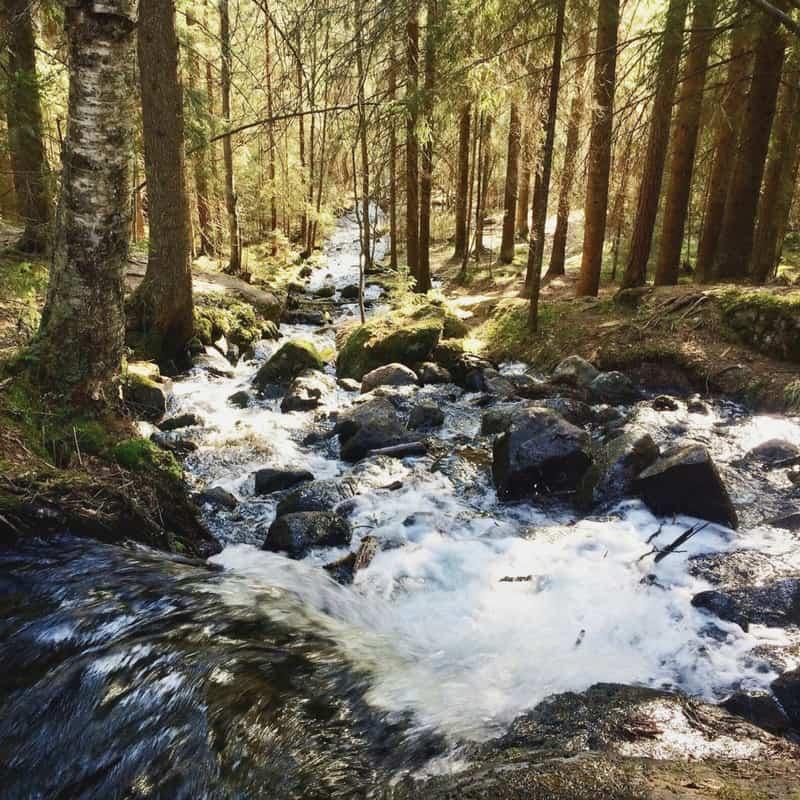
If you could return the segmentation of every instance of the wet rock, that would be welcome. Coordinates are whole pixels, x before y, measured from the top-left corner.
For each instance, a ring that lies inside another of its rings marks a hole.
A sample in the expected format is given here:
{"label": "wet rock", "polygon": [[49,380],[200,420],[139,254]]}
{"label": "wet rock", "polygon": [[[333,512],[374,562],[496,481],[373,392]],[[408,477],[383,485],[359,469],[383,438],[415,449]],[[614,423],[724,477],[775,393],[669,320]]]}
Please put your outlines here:
{"label": "wet rock", "polygon": [[337,381],[337,385],[341,388],[349,392],[361,392],[361,383],[353,379],[345,378],[338,378]]}
{"label": "wet rock", "polygon": [[308,411],[317,408],[335,389],[335,380],[330,376],[315,370],[306,370],[292,381],[281,403],[281,411],[285,413],[295,411]]}
{"label": "wet rock", "polygon": [[330,298],[334,296],[336,289],[333,284],[325,284],[316,290],[312,293],[314,297],[321,298]]}
{"label": "wet rock", "polygon": [[517,394],[522,397],[535,396],[537,393],[542,391],[542,387],[545,382],[526,373],[512,373],[505,376],[511,381],[515,388]]}
{"label": "wet rock", "polygon": [[551,376],[551,382],[555,384],[563,384],[575,387],[587,387],[597,378],[600,373],[598,369],[588,361],[577,355],[572,355],[562,360],[556,367]]}
{"label": "wet rock", "polygon": [[710,411],[709,407],[698,395],[694,395],[687,400],[687,412],[695,414],[708,415]]}
{"label": "wet rock", "polygon": [[415,372],[401,363],[392,363],[377,368],[365,374],[362,379],[361,388],[362,393],[366,393],[380,386],[388,385],[393,386],[416,385],[418,379]]}
{"label": "wet rock", "polygon": [[434,362],[424,362],[419,369],[419,380],[422,385],[445,384],[452,383],[452,377],[449,371],[444,367]]}
{"label": "wet rock", "polygon": [[484,436],[488,436],[502,433],[508,430],[515,418],[525,411],[530,405],[526,403],[517,402],[515,403],[503,403],[492,406],[483,412],[481,418],[481,426],[480,433]]}
{"label": "wet rock", "polygon": [[425,401],[415,406],[411,411],[407,426],[409,430],[428,430],[439,427],[444,423],[445,416],[440,407],[435,403],[431,401]]}
{"label": "wet rock", "polygon": [[341,416],[336,425],[334,432],[338,434],[341,448],[341,455],[344,460],[354,462],[366,456],[370,451],[395,445],[407,443],[412,440],[413,435],[408,433],[402,424],[392,403],[384,398],[374,398],[355,407]]}
{"label": "wet rock", "polygon": [[201,426],[205,423],[199,415],[192,413],[186,413],[163,420],[158,427],[163,431],[172,431],[188,427],[197,426]]}
{"label": "wet rock", "polygon": [[298,559],[304,557],[313,547],[339,547],[348,545],[352,537],[352,531],[349,521],[336,513],[328,511],[307,511],[279,516],[270,527],[262,549],[274,552],[284,552],[291,558]]}
{"label": "wet rock", "polygon": [[253,381],[254,385],[260,390],[264,390],[271,384],[280,384],[285,385],[306,370],[322,370],[324,366],[323,359],[314,345],[302,340],[297,339],[289,341],[282,345],[258,371]]}
{"label": "wet rock", "polygon": [[639,397],[639,393],[629,378],[620,372],[613,371],[600,373],[589,385],[588,389],[591,397],[597,401],[609,403],[624,403],[633,401]]}
{"label": "wet rock", "polygon": [[721,702],[720,706],[732,715],[740,717],[760,728],[776,734],[782,734],[788,731],[791,726],[789,718],[773,696],[764,692],[752,692],[738,691]]}
{"label": "wet rock", "polygon": [[754,550],[735,550],[730,552],[701,554],[688,559],[688,569],[691,575],[702,579],[713,585],[733,587],[763,584],[786,577],[791,577],[791,570],[787,570],[785,562],[766,553]]}
{"label": "wet rock", "polygon": [[794,531],[800,531],[800,511],[795,511],[787,514],[765,520],[765,524],[785,530]]}
{"label": "wet rock", "polygon": [[543,494],[569,492],[576,489],[592,461],[587,434],[548,409],[529,408],[515,417],[507,431],[495,440],[493,450],[493,476],[498,495],[503,499],[519,499]]}
{"label": "wet rock", "polygon": [[300,483],[314,480],[313,474],[305,470],[287,470],[268,468],[264,468],[254,472],[255,484],[255,494],[261,496],[288,489]]}
{"label": "wet rock", "polygon": [[198,449],[198,445],[194,441],[178,436],[173,436],[168,432],[163,432],[159,431],[151,434],[149,438],[155,444],[162,449],[170,452],[179,457],[184,457]]}
{"label": "wet rock", "polygon": [[191,360],[205,352],[205,346],[198,336],[193,336],[186,345],[186,350]]}
{"label": "wet rock", "polygon": [[372,536],[366,536],[361,542],[356,552],[349,554],[341,559],[324,565],[324,569],[329,572],[332,578],[341,584],[348,585],[352,583],[357,572],[367,568],[373,560],[379,549],[379,542],[377,538]]}
{"label": "wet rock", "polygon": [[297,309],[295,310],[284,310],[281,316],[281,321],[286,324],[293,325],[306,325],[319,327],[330,324],[331,320],[330,316],[326,311],[313,309]]}
{"label": "wet rock", "polygon": [[289,294],[304,294],[306,290],[306,287],[304,283],[300,281],[291,281],[286,285],[286,289]]}
{"label": "wet rock", "polygon": [[282,335],[278,326],[274,321],[268,321],[263,324],[261,331],[261,338],[264,340],[276,340],[280,339]]}
{"label": "wet rock", "polygon": [[701,445],[696,444],[677,448],[666,454],[642,472],[634,483],[634,490],[639,493],[647,505],[658,515],[685,514],[721,524],[734,529],[739,525],[736,512],[718,471],[707,449]]}
{"label": "wet rock", "polygon": [[782,462],[789,461],[793,459],[800,459],[800,447],[790,442],[779,439],[771,439],[753,448],[745,454],[745,459],[767,466],[773,466]]}
{"label": "wet rock", "polygon": [[463,346],[456,342],[448,341],[439,344],[433,352],[433,361],[448,370],[454,383],[469,391],[484,391],[484,386],[482,380],[482,371],[486,369],[496,369],[496,365],[486,359],[464,351]]}
{"label": "wet rock", "polygon": [[746,632],[751,624],[757,624],[772,627],[785,627],[791,625],[800,625],[800,578],[794,577],[775,581],[764,585],[706,591],[693,596],[692,605],[706,610],[724,620],[738,624]]}
{"label": "wet rock", "polygon": [[771,684],[771,688],[789,719],[795,729],[800,730],[800,669],[796,669],[783,674]]}
{"label": "wet rock", "polygon": [[223,354],[212,348],[208,348],[205,353],[197,357],[193,361],[193,366],[203,370],[214,377],[225,378],[230,378],[234,376],[230,361]]}
{"label": "wet rock", "polygon": [[341,289],[340,296],[345,300],[354,301],[358,299],[360,293],[359,284],[349,284]]}
{"label": "wet rock", "polygon": [[540,408],[546,408],[555,412],[572,424],[579,427],[585,426],[595,421],[595,413],[590,405],[582,401],[565,397],[555,397],[533,401],[532,406]]}
{"label": "wet rock", "polygon": [[594,446],[595,459],[590,482],[583,486],[587,505],[592,501],[605,504],[614,503],[630,495],[637,476],[645,469],[654,463],[659,455],[659,448],[650,434],[646,433],[639,429],[632,429]]}
{"label": "wet rock", "polygon": [[223,508],[229,510],[235,509],[238,504],[236,497],[230,492],[219,486],[207,488],[200,494],[200,500],[217,508]]}
{"label": "wet rock", "polygon": [[234,393],[226,399],[229,404],[239,408],[246,408],[251,404],[252,398],[251,394],[245,390],[241,390]]}
{"label": "wet rock", "polygon": [[134,412],[137,416],[149,421],[159,420],[165,413],[171,392],[171,382],[161,377],[157,366],[148,362],[131,362],[122,380],[122,395],[125,405]]}
{"label": "wet rock", "polygon": [[341,479],[336,478],[315,480],[302,484],[280,500],[277,509],[277,516],[300,512],[319,511],[329,511],[335,508],[340,502],[352,498],[356,493],[356,484],[347,478]]}
{"label": "wet rock", "polygon": [[660,395],[655,397],[651,403],[652,408],[657,411],[677,411],[679,408],[679,403],[673,397],[666,395]]}
{"label": "wet rock", "polygon": [[482,378],[483,390],[494,397],[509,398],[516,396],[516,385],[508,378],[504,376],[498,371],[492,368],[487,368],[482,371]]}

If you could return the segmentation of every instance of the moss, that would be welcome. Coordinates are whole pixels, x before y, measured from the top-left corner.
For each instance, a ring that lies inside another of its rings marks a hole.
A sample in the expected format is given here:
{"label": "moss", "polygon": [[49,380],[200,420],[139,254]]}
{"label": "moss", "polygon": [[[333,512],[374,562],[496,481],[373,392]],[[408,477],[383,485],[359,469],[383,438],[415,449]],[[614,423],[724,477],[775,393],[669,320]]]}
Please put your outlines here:
{"label": "moss", "polygon": [[124,468],[135,472],[156,471],[175,481],[180,481],[182,477],[182,469],[171,453],[161,450],[149,440],[140,438],[131,438],[118,443],[113,449],[113,456],[115,461]]}
{"label": "moss", "polygon": [[735,337],[766,355],[800,363],[800,291],[781,294],[764,291],[751,291],[729,290],[720,295],[723,320]]}
{"label": "moss", "polygon": [[270,384],[286,384],[306,369],[323,370],[325,362],[322,355],[312,343],[299,339],[293,339],[282,345],[265,364],[261,367],[254,380],[256,386],[263,389]]}
{"label": "moss", "polygon": [[784,387],[784,398],[786,410],[792,413],[800,413],[800,379],[795,379]]}
{"label": "moss", "polygon": [[258,314],[252,305],[233,296],[222,293],[211,293],[197,296],[195,300],[194,316],[195,334],[204,345],[211,345],[223,335],[231,343],[242,349],[250,348],[260,337],[266,321]]}

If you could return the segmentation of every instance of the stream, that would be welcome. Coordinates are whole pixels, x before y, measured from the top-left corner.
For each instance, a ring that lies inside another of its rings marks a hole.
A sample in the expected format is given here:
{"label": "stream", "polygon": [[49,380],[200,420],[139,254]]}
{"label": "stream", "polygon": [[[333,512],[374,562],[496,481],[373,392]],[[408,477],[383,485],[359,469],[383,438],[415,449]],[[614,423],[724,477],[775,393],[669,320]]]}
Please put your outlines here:
{"label": "stream", "polygon": [[[206,563],[136,547],[119,548],[65,535],[0,551],[0,745],[4,798],[328,798],[388,796],[399,775],[457,772],[467,760],[470,746],[502,735],[516,717],[553,693],[583,690],[600,681],[676,689],[714,703],[735,689],[766,689],[778,673],[760,653],[793,645],[788,631],[753,625],[749,630],[708,616],[690,603],[709,583],[686,568],[692,555],[754,549],[800,570],[800,549],[793,534],[761,523],[785,509],[786,478],[736,468],[737,461],[753,446],[777,437],[800,445],[800,424],[794,419],[751,415],[732,403],[709,401],[710,414],[655,410],[644,401],[629,412],[662,445],[684,438],[705,443],[720,467],[743,523],[737,533],[711,524],[656,567],[644,556],[661,525],[657,542],[672,542],[692,521],[655,518],[638,500],[626,500],[605,515],[584,517],[552,505],[498,503],[491,479],[490,439],[480,436],[482,406],[477,395],[450,385],[394,388],[401,408],[429,398],[445,412],[436,453],[409,459],[369,458],[353,466],[339,460],[337,439],[316,434],[330,428],[329,416],[351,406],[359,394],[336,387],[314,411],[281,413],[279,399],[258,399],[245,409],[233,408],[227,398],[250,387],[255,372],[286,338],[306,338],[322,349],[335,347],[333,328],[281,325],[282,341],[259,343],[254,358],[213,370],[201,366],[175,382],[172,413],[196,412],[205,424],[180,432],[199,446],[184,462],[193,489],[222,486],[239,500],[235,510],[203,506],[207,523],[225,548]],[[261,549],[281,495],[255,496],[253,472],[266,467],[309,470],[317,480],[354,476],[359,491],[347,504],[354,537],[350,548],[318,548],[299,561]],[[340,289],[358,279],[358,227],[349,214],[341,218],[324,248],[327,264],[310,277],[310,290],[332,281]],[[378,539],[381,550],[347,587],[336,583],[322,566],[344,556],[367,534]],[[357,314],[357,305],[337,302],[338,321]],[[380,289],[372,286],[366,295],[373,309],[380,308]],[[502,372],[522,371],[526,365],[505,364]]]}

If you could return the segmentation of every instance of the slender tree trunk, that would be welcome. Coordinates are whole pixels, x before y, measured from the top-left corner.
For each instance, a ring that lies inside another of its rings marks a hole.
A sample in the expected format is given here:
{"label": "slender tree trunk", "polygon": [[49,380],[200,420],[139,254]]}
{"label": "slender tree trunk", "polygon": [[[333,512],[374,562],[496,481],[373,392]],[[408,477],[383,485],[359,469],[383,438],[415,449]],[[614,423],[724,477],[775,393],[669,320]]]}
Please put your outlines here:
{"label": "slender tree trunk", "polygon": [[[275,182],[276,178],[276,149],[274,124],[271,120],[267,125],[268,139],[268,179],[270,183],[269,214],[269,224],[272,237],[271,250],[273,257],[277,251],[277,242],[275,236],[278,227],[277,214],[277,203]],[[273,98],[272,75],[271,39],[270,35],[271,20],[267,9],[265,24],[265,83],[267,99],[267,113],[270,118],[274,115]]]}
{"label": "slender tree trunk", "polygon": [[[213,241],[214,254],[218,255],[221,251],[222,210],[222,200],[218,189],[220,182],[217,141],[213,141],[209,148],[209,157],[211,176],[211,181],[209,187],[209,203],[212,219]],[[212,66],[210,60],[206,65],[206,87],[208,102],[208,109],[212,122],[212,135],[216,127],[213,123],[216,114],[215,95],[215,85],[213,75]]]}
{"label": "slender tree trunk", "polygon": [[469,175],[470,163],[469,159],[470,143],[471,104],[465,103],[461,109],[459,120],[458,165],[457,182],[455,200],[455,240],[453,258],[463,258],[465,251],[468,247],[467,231],[468,221],[467,198],[469,190]]}
{"label": "slender tree trunk", "polygon": [[672,138],[672,151],[661,236],[654,281],[656,285],[677,285],[680,267],[680,256],[689,205],[695,157],[701,118],[706,69],[714,33],[713,29],[716,12],[716,0],[694,0],[691,35]]}
{"label": "slender tree trunk", "polygon": [[[390,249],[390,268],[395,271],[398,269],[398,252],[399,246],[398,235],[397,202],[397,132],[395,116],[391,115],[389,119],[389,165],[390,175],[389,198]],[[398,66],[396,49],[393,42],[390,59],[389,78],[389,91],[392,104],[396,101],[397,90],[397,74]]]}
{"label": "slender tree trunk", "polygon": [[711,282],[713,275],[713,268],[731,175],[731,167],[735,156],[746,98],[747,90],[746,82],[752,60],[750,49],[750,26],[744,22],[745,13],[749,8],[748,0],[740,0],[738,8],[737,25],[734,29],[724,98],[717,118],[713,151],[713,159],[706,190],[706,201],[696,261],[696,278],[702,282]]}
{"label": "slender tree trunk", "polygon": [[530,196],[532,152],[532,117],[531,110],[532,104],[530,92],[526,106],[526,110],[523,116],[520,152],[520,164],[518,188],[518,200],[516,206],[516,221],[515,225],[517,238],[524,242],[529,236],[528,214],[530,201]]}
{"label": "slender tree trunk", "polygon": [[417,122],[419,55],[419,0],[408,0],[408,14],[406,26],[406,57],[407,67],[406,90],[407,115],[406,128],[406,259],[411,276],[415,281],[418,277],[419,263],[419,148],[417,136]]}
{"label": "slender tree trunk", "polygon": [[658,207],[665,162],[669,140],[670,121],[683,42],[683,31],[686,15],[688,0],[670,0],[668,8],[659,61],[656,90],[651,117],[648,144],[639,192],[636,215],[627,265],[621,288],[627,288],[644,285],[646,277]]}
{"label": "slender tree trunk", "polygon": [[[238,200],[235,187],[232,145],[231,135],[223,137],[223,151],[225,175],[225,188],[226,206],[230,244],[230,259],[226,271],[237,276],[242,271],[241,250],[241,238],[238,214]],[[231,54],[229,0],[219,0],[220,18],[222,114],[226,130],[231,127]]]}
{"label": "slender tree trunk", "polygon": [[[298,130],[299,152],[301,186],[304,191],[306,184],[306,161],[305,118],[303,114],[304,98],[303,66],[301,61],[302,51],[301,27],[298,20],[296,43],[296,77],[298,104]],[[307,232],[308,218],[307,211],[304,204],[300,222],[300,241],[305,243]]]}
{"label": "slender tree trunk", "polygon": [[491,141],[492,119],[487,113],[482,114],[481,131],[479,147],[479,157],[480,163],[477,184],[477,195],[475,221],[475,242],[474,247],[476,264],[480,259],[485,248],[483,239],[486,208],[486,196],[488,191],[490,167],[492,155],[491,148]]}
{"label": "slender tree trunk", "polygon": [[139,242],[144,239],[145,227],[143,208],[142,193],[138,159],[134,146],[134,152],[132,157],[133,169],[133,191],[132,195],[133,209],[132,232],[134,241]]}
{"label": "slender tree trunk", "polygon": [[143,135],[149,206],[149,240],[148,263],[145,278],[128,303],[128,330],[144,335],[143,350],[159,362],[175,361],[181,356],[193,332],[193,309],[191,263],[191,236],[189,204],[185,175],[183,94],[179,73],[179,55],[174,0],[139,0],[138,61],[140,68]]}
{"label": "slender tree trunk", "polygon": [[752,278],[755,283],[764,283],[772,277],[780,258],[782,247],[782,232],[785,228],[792,201],[800,155],[800,53],[796,47],[792,52],[783,73],[779,110],[775,120],[763,188],[758,209],[758,218],[753,249]]}
{"label": "slender tree trunk", "polygon": [[531,273],[531,292],[529,318],[529,328],[535,332],[538,328],[538,313],[542,266],[543,262],[545,230],[550,180],[551,176],[561,70],[561,63],[563,46],[566,0],[558,0],[553,49],[549,94],[548,110],[544,134],[544,142],[541,165],[541,187],[537,201],[537,216],[534,222],[528,257],[528,266]]}
{"label": "slender tree trunk", "polygon": [[433,131],[434,123],[433,114],[436,76],[435,71],[437,12],[437,0],[426,0],[426,28],[424,62],[424,112],[427,125],[427,135],[422,147],[422,168],[420,178],[420,216],[419,245],[420,249],[418,273],[415,290],[420,293],[425,293],[431,289],[430,257],[431,235],[432,175],[433,171]]}
{"label": "slender tree trunk", "polygon": [[69,51],[69,114],[63,158],[62,188],[49,288],[37,342],[39,375],[45,390],[68,396],[76,403],[112,403],[116,395],[115,380],[120,370],[124,341],[124,274],[127,261],[130,219],[130,157],[133,137],[132,70],[135,23],[134,10],[126,0],[109,0],[101,6],[85,0],[66,7],[66,28]]}
{"label": "slender tree trunk", "polygon": [[[12,163],[10,156],[10,136],[7,124],[7,98],[0,96],[0,122],[4,125],[2,141],[0,139],[0,216],[7,221],[16,220],[18,214],[14,184]],[[0,72],[7,69],[7,59],[3,56],[2,47],[0,47]],[[8,27],[4,20],[4,8],[0,3],[0,22],[7,31]]]}
{"label": "slender tree trunk", "polygon": [[478,164],[479,116],[476,104],[471,125],[472,129],[472,143],[470,163],[470,168],[466,214],[465,248],[461,258],[461,265],[459,275],[459,281],[464,284],[468,275],[468,263],[470,247],[472,208],[477,164]]}
{"label": "slender tree trunk", "polygon": [[502,237],[500,253],[500,261],[507,264],[513,262],[515,251],[515,238],[516,212],[518,188],[521,126],[518,104],[512,100],[510,113],[506,173]]}
{"label": "slender tree trunk", "polygon": [[580,131],[583,121],[585,102],[585,89],[584,84],[589,44],[588,30],[581,35],[578,47],[578,61],[575,77],[575,88],[571,105],[558,205],[556,228],[554,235],[550,263],[546,277],[550,278],[564,274],[567,237],[571,204],[571,197],[577,165],[580,140]]}
{"label": "slender tree trunk", "polygon": [[[753,75],[743,121],[737,155],[732,168],[732,175],[725,206],[714,268],[714,275],[718,280],[747,278],[752,253],[759,193],[763,176],[776,104],[786,43],[775,18],[760,11],[759,30],[756,42]],[[776,0],[776,5],[786,9]]]}
{"label": "slender tree trunk", "polygon": [[363,272],[370,266],[371,247],[370,220],[369,216],[370,196],[370,180],[367,137],[367,122],[365,98],[365,83],[367,78],[364,67],[363,56],[361,0],[355,0],[356,12],[356,55],[358,75],[358,105],[359,123],[358,134],[360,150],[362,183],[361,190],[361,223],[362,241],[361,245],[363,266],[360,283],[359,302],[362,309],[362,323],[363,321]]}
{"label": "slender tree trunk", "polygon": [[584,234],[581,269],[576,289],[577,296],[596,296],[599,289],[607,215],[612,142],[614,100],[616,81],[616,66],[620,0],[599,0],[598,7],[595,65],[593,83],[593,107],[588,159],[588,169],[585,202]]}
{"label": "slender tree trunk", "polygon": [[26,0],[2,0],[5,22],[8,26],[8,38],[9,42],[7,64],[9,83],[6,113],[17,208],[24,224],[24,231],[17,246],[25,252],[42,252],[47,248],[51,213],[48,187],[43,124],[36,66],[35,45],[30,3]]}

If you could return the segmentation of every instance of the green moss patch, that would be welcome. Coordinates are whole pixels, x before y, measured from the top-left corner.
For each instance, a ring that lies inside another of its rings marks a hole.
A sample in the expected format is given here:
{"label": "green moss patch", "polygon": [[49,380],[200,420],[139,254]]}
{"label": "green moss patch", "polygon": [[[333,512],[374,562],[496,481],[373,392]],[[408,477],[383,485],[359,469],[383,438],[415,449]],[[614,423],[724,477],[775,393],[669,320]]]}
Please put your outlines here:
{"label": "green moss patch", "polygon": [[174,481],[180,481],[182,477],[182,469],[171,453],[161,450],[149,440],[141,438],[132,438],[119,442],[113,449],[113,456],[116,462],[125,469],[138,472],[155,471],[163,474]]}
{"label": "green moss patch", "polygon": [[241,349],[247,349],[262,338],[262,332],[267,322],[252,305],[234,296],[221,293],[210,293],[196,296],[194,314],[196,336],[205,345],[210,345],[224,336],[228,341]]}
{"label": "green moss patch", "polygon": [[299,339],[293,339],[282,345],[260,369],[254,379],[254,384],[260,389],[264,389],[271,384],[286,384],[305,370],[323,370],[325,361],[322,354],[312,343]]}
{"label": "green moss patch", "polygon": [[794,362],[800,362],[800,292],[777,294],[769,292],[731,290],[720,296],[724,322],[737,338],[765,355]]}

